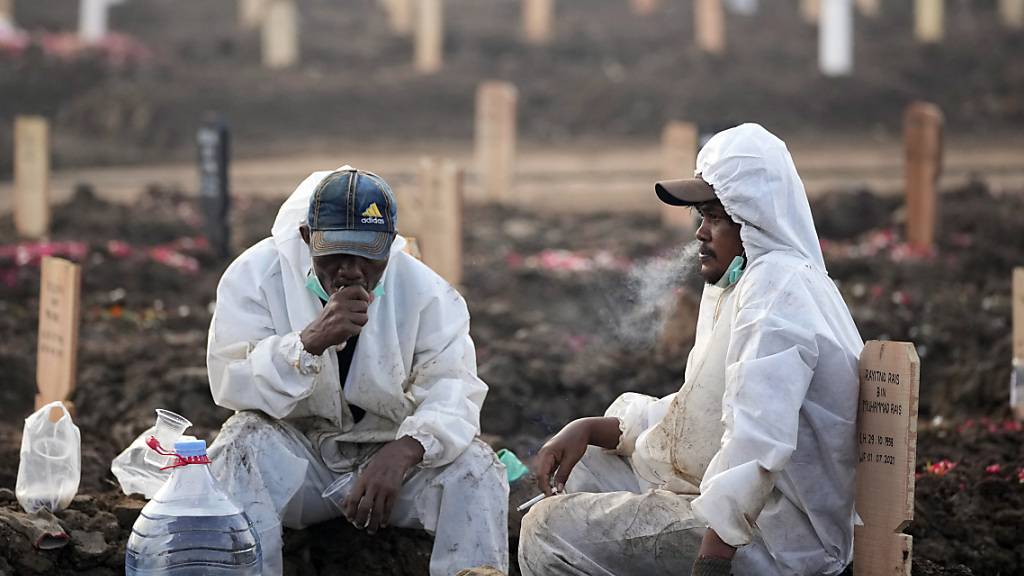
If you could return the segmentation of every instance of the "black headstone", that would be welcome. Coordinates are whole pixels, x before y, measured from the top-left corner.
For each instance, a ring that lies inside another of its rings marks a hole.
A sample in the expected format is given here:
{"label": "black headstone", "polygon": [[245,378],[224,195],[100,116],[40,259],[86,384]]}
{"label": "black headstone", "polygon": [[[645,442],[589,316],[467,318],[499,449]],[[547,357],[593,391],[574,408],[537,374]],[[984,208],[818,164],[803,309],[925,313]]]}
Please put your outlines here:
{"label": "black headstone", "polygon": [[212,251],[220,258],[230,257],[230,235],[229,213],[230,205],[229,182],[230,136],[226,123],[218,117],[211,117],[204,122],[197,132],[197,137],[200,183],[200,199],[205,225],[205,234]]}

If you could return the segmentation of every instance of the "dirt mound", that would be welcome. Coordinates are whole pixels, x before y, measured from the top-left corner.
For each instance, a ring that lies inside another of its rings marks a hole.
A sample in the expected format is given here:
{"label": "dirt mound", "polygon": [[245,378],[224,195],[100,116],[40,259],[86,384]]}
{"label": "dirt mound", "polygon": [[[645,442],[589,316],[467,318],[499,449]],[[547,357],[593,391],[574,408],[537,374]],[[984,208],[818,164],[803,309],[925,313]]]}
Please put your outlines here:
{"label": "dirt mound", "polygon": [[[24,574],[121,573],[124,542],[141,502],[121,495],[108,468],[112,457],[150,424],[157,406],[183,413],[195,423],[193,433],[210,440],[230,412],[213,406],[205,376],[205,340],[216,283],[226,263],[214,260],[200,240],[195,201],[170,190],[151,189],[133,207],[110,206],[83,189],[70,203],[55,210],[53,245],[27,244],[0,253],[0,366],[5,376],[0,413],[0,487],[14,489],[22,418],[32,410],[39,254],[70,249],[84,266],[76,419],[83,437],[83,473],[79,499],[60,517],[76,543],[57,552],[33,552],[24,538],[0,522],[0,571]],[[674,302],[680,297],[674,288],[695,281],[680,267],[650,265],[652,257],[671,264],[688,240],[662,228],[654,218],[620,214],[551,216],[495,207],[471,207],[467,216],[464,294],[471,307],[481,375],[491,387],[482,418],[484,433],[496,448],[510,447],[525,459],[553,432],[573,418],[601,413],[623,390],[662,395],[679,388],[689,344],[684,331],[672,348],[658,347],[657,332],[664,309],[647,300]],[[934,254],[916,252],[902,243],[897,226],[901,216],[892,202],[864,193],[815,205],[827,261],[865,338],[888,338],[914,341],[922,358],[922,414],[957,419],[987,416],[995,421],[1006,415],[1010,336],[1009,270],[1024,254],[1018,219],[1024,205],[1019,196],[994,198],[980,185],[946,195],[941,242]],[[918,517],[913,527],[917,574],[1015,573],[1022,565],[1021,547],[1011,536],[1019,533],[1024,486],[1015,480],[1022,432],[987,422],[979,429],[922,429],[919,453]],[[362,574],[424,574],[430,543],[425,535],[391,529],[373,540],[337,521],[286,535],[290,574],[330,574],[344,568]],[[235,204],[236,247],[249,246],[269,230],[278,202],[241,200]],[[877,227],[859,230],[842,217],[851,206],[877,214]],[[960,464],[944,477],[929,473],[927,464],[945,458]],[[9,218],[0,222],[0,247],[16,244]],[[0,490],[0,505],[10,513],[18,509],[10,494]],[[515,504],[533,494],[522,486]],[[1001,464],[999,474],[984,472],[992,464]]]}

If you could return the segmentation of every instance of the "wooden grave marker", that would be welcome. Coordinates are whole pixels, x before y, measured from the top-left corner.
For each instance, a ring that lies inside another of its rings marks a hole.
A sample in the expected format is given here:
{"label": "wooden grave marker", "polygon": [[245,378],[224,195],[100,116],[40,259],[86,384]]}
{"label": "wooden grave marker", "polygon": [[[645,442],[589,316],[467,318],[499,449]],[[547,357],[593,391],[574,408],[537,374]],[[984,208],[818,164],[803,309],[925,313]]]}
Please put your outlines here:
{"label": "wooden grave marker", "polygon": [[60,258],[44,257],[42,261],[40,291],[37,355],[37,392],[35,406],[36,410],[53,401],[67,401],[75,387],[80,301],[80,266]]}
{"label": "wooden grave marker", "polygon": [[863,521],[863,525],[855,527],[854,552],[854,576],[911,576],[912,537],[901,532],[913,518],[917,435],[917,422],[920,379],[920,362],[913,343],[869,340],[862,351],[859,364],[860,392],[858,407],[858,460],[856,476],[856,509]]}
{"label": "wooden grave marker", "polygon": [[5,20],[10,23],[14,23],[14,15],[13,0],[0,0],[0,22]]}
{"label": "wooden grave marker", "polygon": [[414,58],[416,71],[422,74],[433,74],[441,69],[443,62],[443,7],[442,0],[420,0],[418,5],[419,9],[416,18],[415,54]]}
{"label": "wooden grave marker", "polygon": [[800,12],[804,21],[810,24],[818,24],[820,17],[820,0],[800,0]]}
{"label": "wooden grave marker", "polygon": [[[662,152],[660,178],[668,179],[692,178],[694,174],[698,147],[698,129],[693,123],[673,121],[666,125],[662,134]],[[674,206],[659,202],[662,224],[668,227],[677,229],[688,235],[692,234],[695,230],[695,218],[691,210],[682,207]]]}
{"label": "wooden grave marker", "polygon": [[1024,0],[999,0],[999,11],[1002,23],[1009,28],[1018,30],[1024,27]]}
{"label": "wooden grave marker", "polygon": [[905,156],[906,232],[906,240],[915,247],[928,250],[933,246],[936,233],[936,221],[938,210],[937,183],[941,173],[943,161],[943,114],[936,105],[925,102],[916,102],[909,105],[905,112],[903,121]]}
{"label": "wooden grave marker", "polygon": [[294,0],[270,0],[263,20],[261,41],[262,47],[262,59],[264,66],[270,69],[282,69],[296,65],[299,61],[298,24],[298,14],[296,5]]}
{"label": "wooden grave marker", "polygon": [[921,43],[936,43],[942,41],[944,34],[944,0],[915,0],[915,38]]}
{"label": "wooden grave marker", "polygon": [[431,224],[420,230],[417,238],[421,243],[420,249],[425,263],[452,285],[461,283],[463,270],[462,253],[463,173],[455,163],[449,160],[439,161],[429,158],[423,158],[420,163],[418,174],[419,193],[423,219]]}
{"label": "wooden grave marker", "polygon": [[720,0],[696,0],[694,5],[695,15],[696,38],[698,47],[702,51],[714,54],[724,53],[726,40],[725,33],[725,16]]}
{"label": "wooden grave marker", "polygon": [[551,42],[553,34],[554,0],[522,0],[522,15],[523,37],[527,44],[536,45],[545,45]]}
{"label": "wooden grave marker", "polygon": [[237,6],[239,23],[242,28],[252,30],[260,27],[263,23],[267,10],[268,0],[238,0]]}
{"label": "wooden grave marker", "polygon": [[517,89],[511,84],[505,82],[489,81],[483,83],[478,87],[476,97],[475,138],[475,155],[477,175],[485,200],[497,202],[507,202],[511,200],[512,177],[514,172],[517,132],[516,108],[517,104]]}
{"label": "wooden grave marker", "polygon": [[819,68],[824,75],[834,77],[851,75],[853,68],[853,44],[854,40],[853,29],[854,20],[851,0],[824,0],[820,11],[819,38]]}
{"label": "wooden grave marker", "polygon": [[1013,269],[1012,288],[1012,312],[1013,338],[1012,351],[1013,355],[1012,362],[1010,405],[1014,416],[1017,420],[1024,420],[1024,266]]}
{"label": "wooden grave marker", "polygon": [[49,191],[50,161],[49,131],[48,122],[45,118],[36,116],[18,116],[15,120],[14,189],[14,217],[16,230],[20,236],[36,239],[43,237],[48,233],[50,220]]}
{"label": "wooden grave marker", "polygon": [[856,5],[860,13],[864,16],[870,18],[875,18],[879,16],[881,12],[881,7],[880,0],[856,0]]}
{"label": "wooden grave marker", "polygon": [[409,36],[413,31],[413,26],[415,9],[414,0],[381,0],[387,13],[389,26],[392,32],[401,36]]}
{"label": "wooden grave marker", "polygon": [[653,13],[661,6],[661,0],[631,0],[632,13],[639,15],[648,15]]}

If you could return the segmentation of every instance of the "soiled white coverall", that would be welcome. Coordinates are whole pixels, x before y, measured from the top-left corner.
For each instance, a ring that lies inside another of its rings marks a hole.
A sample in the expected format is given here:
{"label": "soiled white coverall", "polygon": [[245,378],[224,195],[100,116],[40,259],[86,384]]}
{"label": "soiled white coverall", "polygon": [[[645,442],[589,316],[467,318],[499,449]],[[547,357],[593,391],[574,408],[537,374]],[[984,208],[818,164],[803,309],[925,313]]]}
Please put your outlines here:
{"label": "soiled white coverall", "polygon": [[[300,332],[320,314],[322,303],[304,284],[313,262],[299,233],[313,189],[329,172],[316,172],[305,180],[281,208],[269,237],[239,256],[223,274],[209,334],[207,361],[212,393],[217,404],[240,412],[227,421],[210,450],[215,477],[256,524],[263,546],[265,574],[281,573],[281,525],[300,528],[341,515],[320,494],[339,474],[360,469],[382,444],[409,434],[425,447],[424,462],[407,477],[388,525],[423,528],[436,536],[430,565],[431,575],[448,575],[464,568],[486,564],[507,568],[507,482],[504,468],[491,449],[478,440],[480,410],[488,388],[476,375],[475,349],[469,335],[469,314],[463,299],[451,286],[422,263],[403,252],[404,238],[396,238],[382,282],[384,294],[370,304],[348,374],[342,386],[335,346],[325,351],[319,375],[299,372]],[[356,424],[348,403],[366,410],[365,416]]]}
{"label": "soiled white coverall", "polygon": [[686,574],[696,556],[705,527],[710,527],[728,544],[737,548],[732,574],[757,576],[839,574],[852,558],[856,453],[857,362],[863,343],[845,304],[826,271],[803,186],[784,143],[756,124],[746,124],[714,136],[698,155],[697,172],[712,186],[731,218],[738,223],[748,263],[740,281],[731,287],[706,286],[702,299],[695,345],[688,359],[684,385],[677,393],[661,399],[624,393],[605,414],[621,418],[622,438],[614,454],[591,448],[568,480],[567,491],[611,492],[571,494],[543,500],[524,517],[519,560],[525,574]]}

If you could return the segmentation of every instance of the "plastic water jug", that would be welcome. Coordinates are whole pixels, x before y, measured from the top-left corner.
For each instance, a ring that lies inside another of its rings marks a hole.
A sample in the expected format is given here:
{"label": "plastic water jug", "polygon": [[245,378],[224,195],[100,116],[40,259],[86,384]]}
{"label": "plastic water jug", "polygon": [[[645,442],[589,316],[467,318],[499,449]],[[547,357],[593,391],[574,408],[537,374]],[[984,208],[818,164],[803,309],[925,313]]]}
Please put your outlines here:
{"label": "plastic water jug", "polygon": [[218,487],[210,471],[205,440],[188,440],[175,443],[174,463],[170,465],[173,474],[144,508],[134,525],[126,547],[125,572],[127,576],[257,576],[262,574],[262,556],[258,536],[247,516]]}

